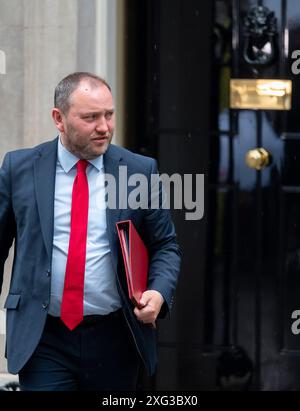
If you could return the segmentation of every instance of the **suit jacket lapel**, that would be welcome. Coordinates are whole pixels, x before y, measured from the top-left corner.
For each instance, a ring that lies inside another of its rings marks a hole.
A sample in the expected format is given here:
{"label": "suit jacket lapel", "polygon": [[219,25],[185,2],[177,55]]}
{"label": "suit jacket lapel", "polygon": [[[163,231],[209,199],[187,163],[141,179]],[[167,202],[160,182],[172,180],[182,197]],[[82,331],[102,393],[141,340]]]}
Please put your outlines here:
{"label": "suit jacket lapel", "polygon": [[54,221],[54,203],[55,181],[56,172],[57,150],[58,137],[55,140],[51,142],[46,146],[42,147],[34,163],[34,167],[35,189],[39,215],[41,228],[45,244],[50,261],[52,257],[52,253]]}
{"label": "suit jacket lapel", "polygon": [[105,174],[110,174],[115,178],[116,184],[116,208],[114,209],[106,207],[106,215],[107,227],[110,245],[112,256],[112,260],[116,265],[117,259],[117,237],[116,224],[120,219],[121,211],[119,208],[119,166],[122,165],[122,158],[119,154],[117,149],[112,145],[110,145],[107,151],[104,155],[104,166]]}

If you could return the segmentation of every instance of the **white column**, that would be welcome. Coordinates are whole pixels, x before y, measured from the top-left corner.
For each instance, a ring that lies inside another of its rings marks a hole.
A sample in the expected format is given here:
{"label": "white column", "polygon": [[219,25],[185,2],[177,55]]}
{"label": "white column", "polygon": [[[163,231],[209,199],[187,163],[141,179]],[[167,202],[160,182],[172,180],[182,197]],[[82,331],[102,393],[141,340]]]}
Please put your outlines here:
{"label": "white column", "polygon": [[0,74],[6,74],[6,55],[4,51],[2,50],[0,50]]}
{"label": "white column", "polygon": [[124,107],[124,49],[123,45],[124,37],[124,0],[95,0],[96,29],[95,54],[95,73],[106,79],[111,87],[115,102],[116,116],[116,126],[113,143],[123,145],[124,143],[123,129]]}
{"label": "white column", "polygon": [[57,133],[50,115],[53,104],[53,97],[54,89],[58,81],[66,75],[76,70],[77,58],[77,2],[73,0],[26,0],[24,10],[24,82],[23,113],[24,147],[34,145],[55,137]]}

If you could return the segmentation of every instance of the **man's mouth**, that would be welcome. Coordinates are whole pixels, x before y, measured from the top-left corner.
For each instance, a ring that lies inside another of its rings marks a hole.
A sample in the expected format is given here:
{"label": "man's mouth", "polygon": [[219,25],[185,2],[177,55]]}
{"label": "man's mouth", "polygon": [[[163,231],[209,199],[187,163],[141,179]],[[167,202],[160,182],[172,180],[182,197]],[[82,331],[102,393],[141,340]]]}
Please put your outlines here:
{"label": "man's mouth", "polygon": [[92,138],[92,141],[104,141],[108,139],[108,137],[106,136],[98,136],[100,137],[96,137]]}

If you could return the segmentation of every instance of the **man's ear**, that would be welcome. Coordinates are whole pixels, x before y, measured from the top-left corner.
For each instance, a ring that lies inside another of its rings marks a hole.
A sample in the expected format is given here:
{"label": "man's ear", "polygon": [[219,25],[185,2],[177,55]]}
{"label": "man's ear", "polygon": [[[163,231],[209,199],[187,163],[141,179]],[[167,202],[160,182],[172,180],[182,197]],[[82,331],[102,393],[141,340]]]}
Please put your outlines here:
{"label": "man's ear", "polygon": [[60,132],[64,132],[63,116],[61,112],[58,108],[53,108],[52,111],[52,117],[55,124],[57,128]]}

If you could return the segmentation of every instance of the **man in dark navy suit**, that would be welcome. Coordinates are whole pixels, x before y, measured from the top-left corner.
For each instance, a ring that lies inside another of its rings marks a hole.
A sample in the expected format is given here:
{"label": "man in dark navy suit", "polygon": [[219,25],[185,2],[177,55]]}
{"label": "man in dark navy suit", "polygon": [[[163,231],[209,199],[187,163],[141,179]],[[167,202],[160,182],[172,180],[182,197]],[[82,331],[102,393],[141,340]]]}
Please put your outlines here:
{"label": "man in dark navy suit", "polygon": [[[150,184],[152,175],[157,175],[156,161],[111,144],[114,128],[114,103],[109,85],[101,78],[89,73],[73,73],[62,80],[55,89],[55,105],[52,115],[59,133],[59,138],[30,149],[17,150],[6,154],[0,172],[0,284],[2,285],[4,264],[14,240],[14,261],[10,287],[5,306],[7,310],[7,333],[6,352],[9,373],[19,374],[21,389],[30,391],[87,390],[135,390],[140,365],[144,365],[150,375],[154,373],[156,365],[155,319],[166,315],[171,310],[180,264],[180,253],[169,211],[161,207],[135,207],[121,207],[117,201],[115,208],[106,206],[106,174],[115,178],[116,199],[120,194],[119,169],[126,167],[127,179],[134,175],[143,175]],[[150,258],[147,289],[140,300],[141,308],[135,308],[129,300],[120,259],[116,222],[131,219],[148,248]]]}

